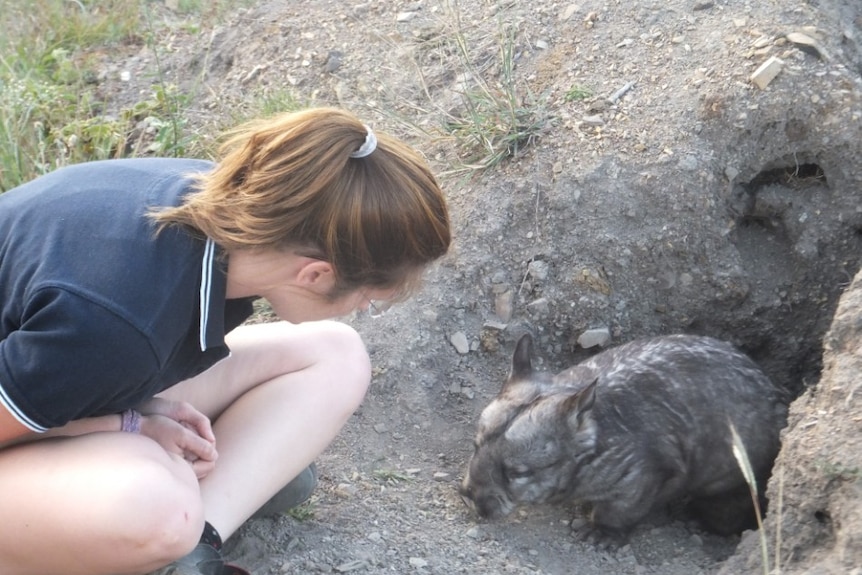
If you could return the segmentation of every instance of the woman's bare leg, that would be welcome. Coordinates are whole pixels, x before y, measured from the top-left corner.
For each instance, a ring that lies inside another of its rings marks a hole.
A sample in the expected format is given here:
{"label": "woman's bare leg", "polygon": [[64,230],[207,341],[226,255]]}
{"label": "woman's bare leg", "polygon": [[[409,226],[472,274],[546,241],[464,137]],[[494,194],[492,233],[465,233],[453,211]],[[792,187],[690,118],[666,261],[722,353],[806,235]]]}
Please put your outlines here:
{"label": "woman's bare leg", "polygon": [[294,324],[284,322],[243,326],[230,333],[227,340],[232,352],[230,356],[201,375],[181,383],[162,394],[165,398],[187,401],[213,419],[218,458],[215,468],[200,484],[206,518],[226,539],[266,501],[313,461],[329,444],[362,401],[370,380],[370,361],[360,338],[353,329],[341,323],[326,321]]}
{"label": "woman's bare leg", "polygon": [[188,401],[213,418],[219,456],[215,469],[199,483],[188,463],[164,451],[157,443],[145,437],[124,433],[98,433],[70,438],[44,439],[0,450],[0,574],[5,575],[112,575],[149,572],[187,553],[198,541],[206,518],[226,537],[282,486],[304,469],[331,441],[362,400],[370,380],[370,362],[359,336],[349,327],[332,321],[294,325],[281,323],[239,327],[227,337],[233,354],[206,372],[166,391],[165,397]]}
{"label": "woman's bare leg", "polygon": [[188,463],[167,453],[155,442],[145,437],[116,432],[91,434],[72,438],[44,439],[0,451],[0,572],[4,575],[41,575],[62,573],[66,575],[114,575],[122,573],[145,573],[186,553],[198,542],[204,521],[197,479]]}

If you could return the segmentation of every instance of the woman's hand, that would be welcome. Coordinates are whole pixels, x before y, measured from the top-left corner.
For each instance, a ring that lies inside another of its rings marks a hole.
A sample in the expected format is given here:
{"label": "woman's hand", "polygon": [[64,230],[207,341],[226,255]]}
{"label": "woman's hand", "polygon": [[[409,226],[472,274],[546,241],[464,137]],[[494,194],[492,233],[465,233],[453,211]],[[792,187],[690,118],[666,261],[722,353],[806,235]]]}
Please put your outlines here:
{"label": "woman's hand", "polygon": [[158,398],[153,398],[138,408],[142,415],[141,433],[156,441],[167,451],[178,455],[189,461],[199,479],[204,477],[213,469],[218,455],[215,446],[215,439],[209,419],[190,404]]}

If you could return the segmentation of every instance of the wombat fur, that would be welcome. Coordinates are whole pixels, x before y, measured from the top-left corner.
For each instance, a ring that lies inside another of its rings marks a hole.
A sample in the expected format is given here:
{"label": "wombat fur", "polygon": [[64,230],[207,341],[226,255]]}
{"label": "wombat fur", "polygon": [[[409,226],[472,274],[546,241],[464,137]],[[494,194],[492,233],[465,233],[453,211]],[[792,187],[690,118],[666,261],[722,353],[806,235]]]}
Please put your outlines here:
{"label": "wombat fur", "polygon": [[673,335],[631,342],[600,353],[556,375],[532,370],[532,338],[527,334],[520,339],[513,356],[510,374],[497,397],[482,411],[472,457],[460,491],[463,499],[483,518],[503,518],[521,504],[576,502],[591,506],[590,524],[584,533],[599,540],[620,540],[653,509],[676,500],[689,500],[707,528],[726,535],[753,526],[754,508],[750,492],[731,448],[731,421],[741,439],[761,489],[765,484],[780,446],[779,433],[786,421],[788,399],[785,392],[771,382],[755,363],[728,343],[701,336]]}

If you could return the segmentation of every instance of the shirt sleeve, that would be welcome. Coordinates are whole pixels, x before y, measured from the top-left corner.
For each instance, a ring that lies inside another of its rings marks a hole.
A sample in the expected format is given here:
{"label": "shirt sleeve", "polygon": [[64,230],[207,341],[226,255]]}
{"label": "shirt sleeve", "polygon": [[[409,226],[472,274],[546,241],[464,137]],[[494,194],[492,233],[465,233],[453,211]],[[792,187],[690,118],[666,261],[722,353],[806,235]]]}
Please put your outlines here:
{"label": "shirt sleeve", "polygon": [[63,425],[73,420],[109,412],[125,402],[131,405],[149,396],[148,383],[158,371],[158,360],[146,336],[112,309],[109,304],[96,302],[85,296],[60,287],[39,289],[25,307],[20,327],[0,342],[0,403],[23,424],[36,432]]}

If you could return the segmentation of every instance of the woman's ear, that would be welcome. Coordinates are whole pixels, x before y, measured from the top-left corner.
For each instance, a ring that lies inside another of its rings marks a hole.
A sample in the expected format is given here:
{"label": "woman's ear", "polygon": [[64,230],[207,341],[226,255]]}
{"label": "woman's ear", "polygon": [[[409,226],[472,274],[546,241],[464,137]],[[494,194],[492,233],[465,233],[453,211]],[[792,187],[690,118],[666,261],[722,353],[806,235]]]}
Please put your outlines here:
{"label": "woman's ear", "polygon": [[321,260],[309,258],[303,258],[306,260],[301,266],[297,274],[297,283],[301,286],[305,288],[321,294],[327,294],[334,290],[336,284],[335,271],[331,263]]}

